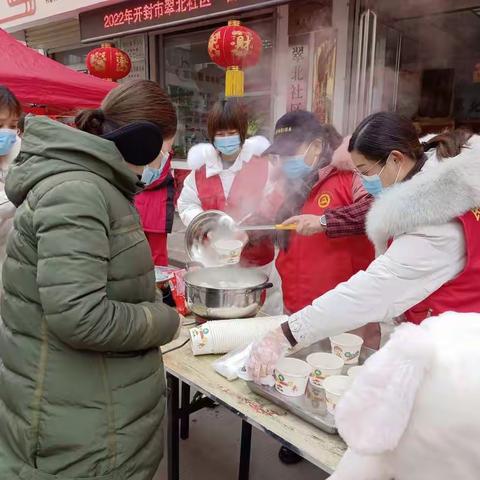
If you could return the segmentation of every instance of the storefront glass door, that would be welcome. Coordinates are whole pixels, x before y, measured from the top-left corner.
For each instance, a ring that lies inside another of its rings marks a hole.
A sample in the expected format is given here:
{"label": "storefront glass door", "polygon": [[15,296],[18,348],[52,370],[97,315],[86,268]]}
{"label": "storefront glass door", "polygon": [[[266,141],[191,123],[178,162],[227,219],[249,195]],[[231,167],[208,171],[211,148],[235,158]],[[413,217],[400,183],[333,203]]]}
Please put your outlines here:
{"label": "storefront glass door", "polygon": [[428,0],[406,0],[402,3],[373,0],[357,1],[353,29],[352,74],[350,80],[349,131],[353,129],[361,119],[370,113],[381,110],[396,111],[412,119],[421,134],[441,132],[446,129],[465,127],[478,133],[480,129],[480,0],[445,0],[439,3]]}
{"label": "storefront glass door", "polygon": [[[190,148],[194,144],[207,141],[207,118],[209,110],[216,101],[224,98],[225,72],[211,61],[207,49],[209,36],[217,26],[184,34],[173,34],[164,37],[164,84],[169,94],[177,107],[178,115],[178,129],[175,146],[175,158],[185,159]],[[273,52],[275,34],[273,18],[270,18],[245,23],[245,25],[255,30],[263,39],[263,48],[261,60],[257,66],[247,69],[245,73],[245,103],[248,109],[250,118],[249,135],[259,134],[270,135],[272,124],[272,102],[271,91]]]}
{"label": "storefront glass door", "polygon": [[362,2],[357,7],[354,30],[353,54],[349,117],[349,128],[351,132],[361,120],[373,112],[383,110],[396,110],[398,101],[398,91],[399,73],[402,50],[402,35],[399,31],[385,23],[381,15],[373,5],[369,2],[368,6]]}

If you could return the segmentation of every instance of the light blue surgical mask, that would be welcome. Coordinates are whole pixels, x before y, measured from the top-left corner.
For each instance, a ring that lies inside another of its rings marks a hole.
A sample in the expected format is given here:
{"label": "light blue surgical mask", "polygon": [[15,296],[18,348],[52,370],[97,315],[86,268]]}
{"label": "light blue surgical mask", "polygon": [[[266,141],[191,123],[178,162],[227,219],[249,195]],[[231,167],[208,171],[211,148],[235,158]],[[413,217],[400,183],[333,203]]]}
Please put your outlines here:
{"label": "light blue surgical mask", "polygon": [[16,130],[8,129],[2,128],[4,129],[0,129],[0,156],[7,155],[11,150],[16,142],[17,134]]}
{"label": "light blue surgical mask", "polygon": [[295,155],[297,156],[283,157],[282,160],[282,169],[287,178],[292,179],[296,179],[303,178],[309,175],[312,171],[312,166],[305,163],[305,155]]}
{"label": "light blue surgical mask", "polygon": [[231,156],[239,152],[241,148],[241,140],[239,134],[233,134],[235,135],[223,136],[215,136],[214,141],[214,145],[217,150],[224,155]]}
{"label": "light blue surgical mask", "polygon": [[169,157],[169,153],[161,152],[162,156],[161,164],[159,168],[155,168],[148,166],[145,167],[141,178],[141,181],[147,186],[152,184],[159,179],[167,161]]}
{"label": "light blue surgical mask", "polygon": [[369,194],[373,196],[377,196],[381,193],[384,188],[380,178],[379,174],[369,176],[367,175],[361,175],[362,182],[365,189]]}
{"label": "light blue surgical mask", "polygon": [[[378,196],[386,187],[384,187],[380,176],[384,170],[388,163],[390,159],[390,155],[389,155],[384,165],[378,174],[368,175],[368,171],[364,174],[360,174],[362,181],[363,185],[366,191],[373,196]],[[399,166],[395,180],[392,185],[396,184],[400,174],[401,168],[401,164]]]}

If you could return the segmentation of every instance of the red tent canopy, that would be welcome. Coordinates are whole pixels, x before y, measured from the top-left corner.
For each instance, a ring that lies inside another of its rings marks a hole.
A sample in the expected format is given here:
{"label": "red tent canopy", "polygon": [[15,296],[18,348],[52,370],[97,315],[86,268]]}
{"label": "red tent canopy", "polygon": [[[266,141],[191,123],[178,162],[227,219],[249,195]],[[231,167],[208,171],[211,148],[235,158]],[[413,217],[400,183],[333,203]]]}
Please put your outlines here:
{"label": "red tent canopy", "polygon": [[18,41],[0,28],[0,49],[1,53],[0,68],[0,83],[10,88],[23,104],[34,104],[47,107],[49,112],[71,112],[79,108],[97,108],[107,93],[118,84],[107,81],[88,75],[74,71],[57,62],[42,55]]}

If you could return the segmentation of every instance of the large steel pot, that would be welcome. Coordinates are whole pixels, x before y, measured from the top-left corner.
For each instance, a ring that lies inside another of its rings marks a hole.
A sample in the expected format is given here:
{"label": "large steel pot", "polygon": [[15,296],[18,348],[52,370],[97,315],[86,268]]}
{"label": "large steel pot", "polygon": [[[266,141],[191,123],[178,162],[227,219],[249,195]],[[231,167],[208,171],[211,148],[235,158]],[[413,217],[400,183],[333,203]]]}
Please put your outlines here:
{"label": "large steel pot", "polygon": [[202,268],[197,270],[190,271],[184,276],[186,302],[192,312],[205,319],[225,319],[249,317],[255,316],[263,305],[262,294],[267,288],[273,287],[268,281],[268,276],[260,271],[227,266],[223,267]]}

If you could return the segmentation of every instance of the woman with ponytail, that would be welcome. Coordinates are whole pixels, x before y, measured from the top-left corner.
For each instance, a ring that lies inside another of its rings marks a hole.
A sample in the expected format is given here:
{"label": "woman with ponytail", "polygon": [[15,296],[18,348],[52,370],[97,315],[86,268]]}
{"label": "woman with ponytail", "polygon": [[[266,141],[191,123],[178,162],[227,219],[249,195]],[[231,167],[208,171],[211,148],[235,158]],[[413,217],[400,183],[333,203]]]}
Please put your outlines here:
{"label": "woman with ponytail", "polygon": [[480,277],[480,156],[480,138],[463,131],[456,131],[433,136],[422,144],[411,121],[394,113],[376,113],[361,122],[350,139],[349,150],[365,187],[376,199],[367,217],[367,232],[376,249],[377,257],[366,270],[358,273],[289,317],[282,328],[259,341],[253,350],[249,363],[250,369],[257,379],[267,373],[289,346],[298,344],[306,346],[322,339],[374,322],[408,321],[418,324],[428,317],[435,316],[447,311],[466,312],[480,312],[480,294],[477,287]]}
{"label": "woman with ponytail", "polygon": [[168,98],[155,82],[142,81],[117,87],[105,99],[100,109],[82,112],[77,118],[78,130],[44,117],[27,117],[21,152],[7,175],[6,195],[17,208],[14,230],[10,237],[4,269],[4,293],[2,297],[0,334],[0,479],[31,479],[152,480],[163,454],[163,424],[166,396],[165,376],[159,347],[175,338],[179,325],[179,315],[157,297],[151,253],[134,204],[135,195],[143,189],[141,178],[146,166],[160,164],[176,128],[176,116]]}

